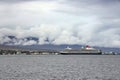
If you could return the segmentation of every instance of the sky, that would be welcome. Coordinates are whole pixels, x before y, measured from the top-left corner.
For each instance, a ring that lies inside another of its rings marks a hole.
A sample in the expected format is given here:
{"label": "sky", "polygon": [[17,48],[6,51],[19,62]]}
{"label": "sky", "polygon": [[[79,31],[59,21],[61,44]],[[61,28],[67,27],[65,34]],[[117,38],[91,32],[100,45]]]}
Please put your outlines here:
{"label": "sky", "polygon": [[[72,44],[84,45],[88,44],[89,45],[95,46],[112,47],[119,47],[120,49],[120,0],[0,0],[0,44],[7,42],[13,41],[15,46],[16,45],[23,45],[44,44],[53,44],[58,45],[63,44],[67,44],[74,45]],[[24,39],[27,37],[33,37],[38,38],[38,42],[32,39],[28,40]],[[16,39],[11,39],[7,36],[16,36]]]}

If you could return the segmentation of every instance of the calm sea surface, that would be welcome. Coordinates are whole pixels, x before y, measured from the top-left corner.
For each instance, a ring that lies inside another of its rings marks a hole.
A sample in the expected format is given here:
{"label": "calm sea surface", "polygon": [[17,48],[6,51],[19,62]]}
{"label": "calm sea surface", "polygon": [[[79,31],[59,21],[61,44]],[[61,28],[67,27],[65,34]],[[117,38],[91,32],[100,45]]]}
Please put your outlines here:
{"label": "calm sea surface", "polygon": [[120,80],[120,56],[118,55],[1,55],[0,58],[0,80]]}

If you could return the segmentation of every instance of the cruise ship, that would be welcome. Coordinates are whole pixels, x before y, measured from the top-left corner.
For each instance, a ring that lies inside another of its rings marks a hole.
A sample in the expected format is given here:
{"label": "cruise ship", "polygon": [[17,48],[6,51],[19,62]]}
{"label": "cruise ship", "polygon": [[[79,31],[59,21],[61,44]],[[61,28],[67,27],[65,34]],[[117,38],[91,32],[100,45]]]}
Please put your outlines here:
{"label": "cruise ship", "polygon": [[101,55],[102,54],[101,50],[97,49],[94,48],[89,46],[89,45],[84,46],[86,47],[82,47],[79,49],[73,49],[69,47],[66,48],[62,51],[60,51],[60,54],[65,55]]}

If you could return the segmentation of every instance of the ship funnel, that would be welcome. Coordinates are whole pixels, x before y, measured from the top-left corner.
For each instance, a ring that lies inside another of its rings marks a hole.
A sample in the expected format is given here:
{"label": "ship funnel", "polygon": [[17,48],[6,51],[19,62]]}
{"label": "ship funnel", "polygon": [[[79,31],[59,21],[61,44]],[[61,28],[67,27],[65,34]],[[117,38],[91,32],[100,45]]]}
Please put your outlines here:
{"label": "ship funnel", "polygon": [[88,45],[86,45],[86,48],[90,48],[90,46]]}

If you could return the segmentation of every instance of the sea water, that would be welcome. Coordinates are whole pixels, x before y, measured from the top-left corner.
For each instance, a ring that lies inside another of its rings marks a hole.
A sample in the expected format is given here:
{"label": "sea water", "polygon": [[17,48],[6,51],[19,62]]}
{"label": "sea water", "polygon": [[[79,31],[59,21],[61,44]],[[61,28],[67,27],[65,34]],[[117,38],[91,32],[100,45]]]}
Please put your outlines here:
{"label": "sea water", "polygon": [[118,55],[1,55],[0,58],[0,80],[120,80],[120,56]]}

